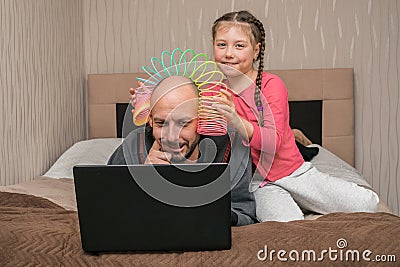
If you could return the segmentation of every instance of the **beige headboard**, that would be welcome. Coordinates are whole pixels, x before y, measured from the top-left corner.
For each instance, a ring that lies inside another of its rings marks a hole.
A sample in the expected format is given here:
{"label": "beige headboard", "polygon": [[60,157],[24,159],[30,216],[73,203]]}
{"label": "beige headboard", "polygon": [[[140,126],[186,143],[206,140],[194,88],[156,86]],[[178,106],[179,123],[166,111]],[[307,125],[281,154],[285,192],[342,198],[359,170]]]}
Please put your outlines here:
{"label": "beige headboard", "polygon": [[[322,100],[322,145],[340,157],[353,166],[354,166],[354,110],[353,87],[353,69],[347,68],[345,69],[323,69],[301,70],[270,70],[269,72],[273,73],[282,78],[286,85],[289,92],[289,101],[316,100]],[[131,74],[89,74],[88,79],[88,118],[89,138],[95,138],[116,137],[117,133],[116,126],[116,103],[127,103],[129,100],[129,88],[137,86],[136,77],[147,77],[142,73],[133,73]]]}

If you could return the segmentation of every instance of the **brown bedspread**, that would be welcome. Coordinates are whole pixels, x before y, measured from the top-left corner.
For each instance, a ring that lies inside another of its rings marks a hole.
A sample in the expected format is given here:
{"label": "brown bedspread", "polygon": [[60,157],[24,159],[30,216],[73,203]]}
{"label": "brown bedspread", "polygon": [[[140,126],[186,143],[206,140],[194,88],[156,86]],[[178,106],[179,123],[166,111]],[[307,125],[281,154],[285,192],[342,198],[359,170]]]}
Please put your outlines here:
{"label": "brown bedspread", "polygon": [[[259,261],[257,253],[262,260],[265,254],[262,250],[267,246],[268,256],[273,249],[272,262],[277,266],[376,266],[375,255],[382,255],[392,262],[386,262],[383,266],[396,266],[400,260],[400,218],[391,214],[383,213],[370,214],[366,213],[355,213],[351,214],[337,213],[326,215],[311,221],[296,221],[287,223],[269,222],[247,226],[232,228],[232,249],[223,251],[215,251],[171,253],[125,253],[92,255],[84,253],[81,247],[77,213],[73,211],[68,211],[45,199],[33,196],[13,193],[0,192],[0,266],[86,266],[90,265],[101,266],[173,266],[238,266],[271,265],[271,258],[267,257],[264,261]],[[360,262],[352,261],[357,256],[352,257],[348,250],[359,250]],[[331,251],[332,259],[326,252],[322,261],[318,261],[322,251],[331,249],[337,252]],[[278,250],[285,250],[286,254],[280,256],[287,259],[286,263],[278,259],[277,254]],[[366,250],[370,250],[371,254],[367,255],[371,262],[362,259],[362,253]],[[299,252],[299,260],[292,260],[289,255],[294,259],[296,255],[293,250]],[[305,250],[311,250],[316,252],[316,261],[313,260],[313,254]],[[395,255],[397,262],[393,262],[394,257],[389,255]],[[341,243],[337,244],[339,239],[343,239]],[[347,247],[342,246],[347,241]],[[346,252],[349,256],[346,262]],[[337,259],[333,260],[336,254]]]}

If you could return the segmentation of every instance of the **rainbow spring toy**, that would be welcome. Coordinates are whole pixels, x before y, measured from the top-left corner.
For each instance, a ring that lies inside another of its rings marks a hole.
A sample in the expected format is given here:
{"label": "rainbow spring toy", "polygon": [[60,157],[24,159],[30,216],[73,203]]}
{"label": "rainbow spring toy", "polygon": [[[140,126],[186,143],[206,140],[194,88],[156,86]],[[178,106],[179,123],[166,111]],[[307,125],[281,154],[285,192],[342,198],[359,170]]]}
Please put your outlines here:
{"label": "rainbow spring toy", "polygon": [[222,95],[219,88],[226,88],[224,82],[225,76],[218,68],[215,62],[209,60],[206,54],[202,53],[196,54],[193,49],[184,50],[177,48],[171,52],[167,51],[163,51],[160,58],[151,57],[151,67],[146,66],[142,66],[142,70],[150,76],[148,79],[136,78],[145,85],[136,89],[138,93],[133,116],[133,122],[139,126],[145,124],[148,119],[150,104],[150,97],[153,89],[164,79],[171,76],[183,76],[189,78],[197,86],[199,93],[198,122],[197,132],[200,134],[217,136],[226,134],[227,130],[227,125],[226,118],[219,113],[213,106],[214,101],[213,97]]}

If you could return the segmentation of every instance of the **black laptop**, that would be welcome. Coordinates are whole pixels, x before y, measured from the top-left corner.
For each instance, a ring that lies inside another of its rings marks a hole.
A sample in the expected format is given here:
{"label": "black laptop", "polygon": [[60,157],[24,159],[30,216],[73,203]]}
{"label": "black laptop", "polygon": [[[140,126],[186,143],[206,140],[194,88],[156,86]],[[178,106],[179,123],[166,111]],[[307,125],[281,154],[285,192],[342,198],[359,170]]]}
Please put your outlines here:
{"label": "black laptop", "polygon": [[231,249],[231,226],[230,178],[228,165],[223,163],[212,163],[214,164],[154,165],[110,166],[75,166],[73,170],[82,246],[86,252],[150,251],[189,251]]}

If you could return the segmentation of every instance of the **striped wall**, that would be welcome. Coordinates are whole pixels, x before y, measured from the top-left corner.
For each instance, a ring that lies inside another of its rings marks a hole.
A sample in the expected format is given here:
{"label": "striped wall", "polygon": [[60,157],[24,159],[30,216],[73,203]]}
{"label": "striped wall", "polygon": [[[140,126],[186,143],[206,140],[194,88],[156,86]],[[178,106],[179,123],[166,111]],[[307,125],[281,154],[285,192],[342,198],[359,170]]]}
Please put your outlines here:
{"label": "striped wall", "polygon": [[211,24],[219,16],[231,10],[248,9],[265,23],[267,31],[267,52],[266,69],[353,67],[355,72],[356,148],[356,166],[379,193],[395,213],[400,214],[400,172],[400,108],[399,82],[400,76],[400,51],[399,28],[400,2],[396,0],[260,0],[256,1],[244,0],[205,0],[201,1],[189,0],[151,0],[147,1],[119,0],[84,0],[85,66],[87,73],[138,72],[141,65],[148,64],[151,57],[160,55],[163,50],[177,47],[192,48],[198,51],[204,51],[211,55]]}
{"label": "striped wall", "polygon": [[85,137],[84,81],[87,73],[138,72],[140,66],[146,64],[151,56],[158,55],[165,49],[172,49],[176,47],[191,48],[211,54],[211,22],[229,10],[248,9],[264,22],[267,30],[267,46],[266,69],[353,67],[355,72],[356,142],[356,166],[396,213],[400,212],[399,196],[400,190],[400,93],[400,51],[399,28],[400,2],[393,0],[223,0],[145,0],[0,0],[0,88],[1,92],[0,113],[0,184],[9,184],[28,180],[43,173],[68,146]]}
{"label": "striped wall", "polygon": [[84,63],[82,0],[0,0],[0,134],[0,185],[6,185],[26,181],[43,174],[62,152],[75,142],[84,138],[84,112],[83,89],[85,77]]}

